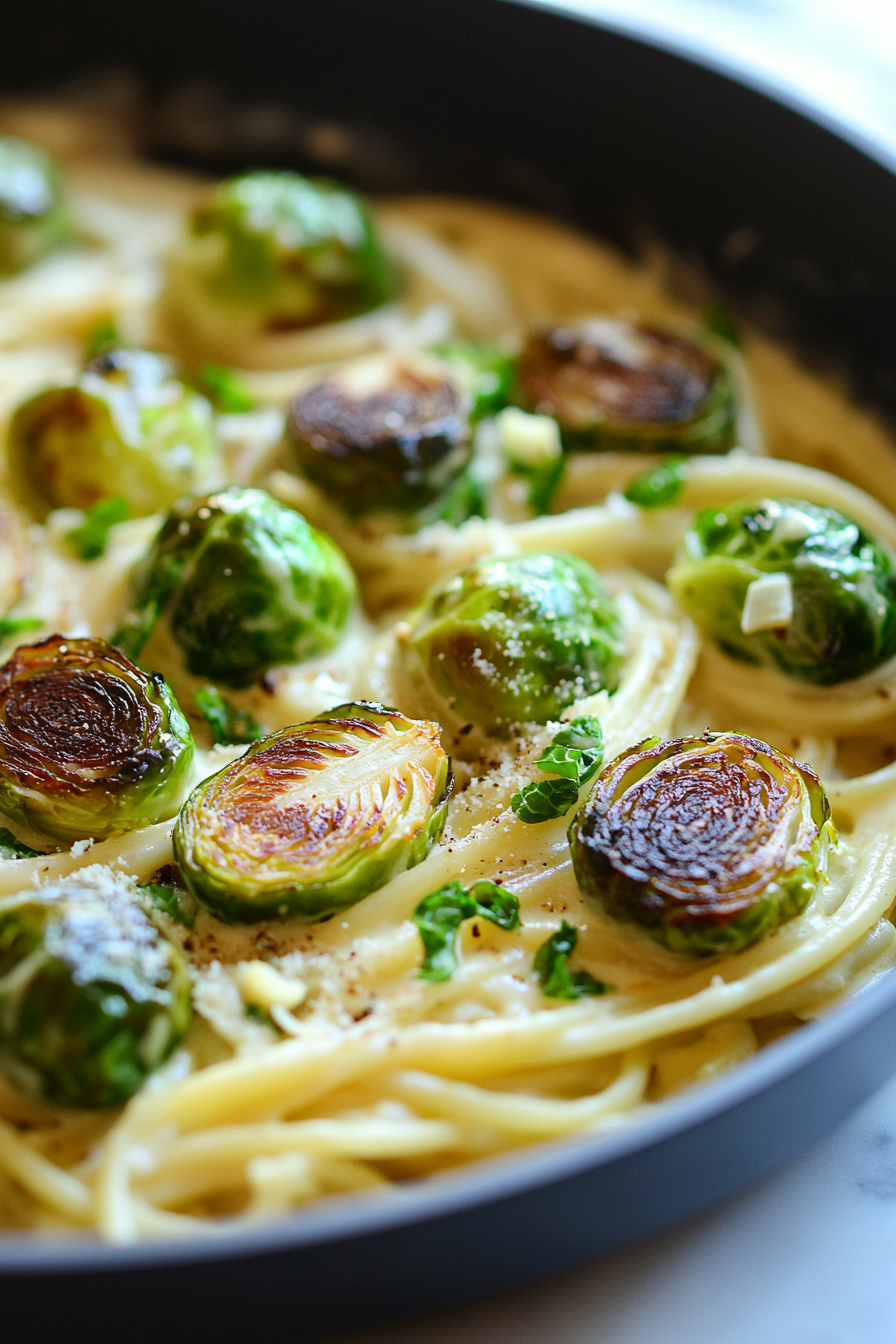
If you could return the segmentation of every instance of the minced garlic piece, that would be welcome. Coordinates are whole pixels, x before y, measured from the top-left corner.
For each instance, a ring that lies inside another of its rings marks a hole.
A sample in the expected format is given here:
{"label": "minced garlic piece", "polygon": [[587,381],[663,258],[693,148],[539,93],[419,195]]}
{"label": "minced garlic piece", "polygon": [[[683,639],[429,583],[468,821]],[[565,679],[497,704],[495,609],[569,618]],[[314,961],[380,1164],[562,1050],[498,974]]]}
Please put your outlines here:
{"label": "minced garlic piece", "polygon": [[239,964],[235,974],[236,983],[244,1002],[268,1009],[275,1006],[282,1006],[288,1009],[296,1007],[306,997],[306,987],[302,982],[288,978],[268,964],[259,959]]}
{"label": "minced garlic piece", "polygon": [[750,584],[747,589],[741,619],[741,631],[746,634],[789,626],[793,616],[793,600],[791,580],[787,574],[777,573],[763,576]]}

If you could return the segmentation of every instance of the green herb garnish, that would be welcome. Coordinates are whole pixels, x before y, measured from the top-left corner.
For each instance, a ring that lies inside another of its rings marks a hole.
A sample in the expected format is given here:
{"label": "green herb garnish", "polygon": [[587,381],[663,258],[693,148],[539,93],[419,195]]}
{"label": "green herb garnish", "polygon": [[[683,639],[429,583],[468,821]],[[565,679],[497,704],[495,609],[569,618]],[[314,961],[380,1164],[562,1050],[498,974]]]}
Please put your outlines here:
{"label": "green herb garnish", "polygon": [[703,315],[703,325],[706,330],[738,349],[742,349],[743,343],[739,329],[729,308],[724,304],[718,301],[714,301],[707,306]]}
{"label": "green herb garnish", "polygon": [[224,366],[210,363],[204,365],[201,371],[200,380],[202,388],[219,411],[225,414],[238,414],[250,411],[256,407],[256,399],[237,373],[233,370]]}
{"label": "green herb garnish", "polygon": [[506,930],[514,930],[520,928],[519,899],[489,880],[480,880],[467,889],[459,881],[453,880],[423,898],[412,913],[424,947],[424,959],[420,977],[435,982],[448,980],[457,968],[456,937],[462,921],[476,917],[485,919]]}
{"label": "green herb garnish", "polygon": [[127,500],[122,496],[115,496],[97,502],[86,512],[84,523],[68,532],[65,539],[74,549],[82,561],[87,562],[100,558],[105,552],[112,527],[128,519],[130,510]]}
{"label": "green herb garnish", "polygon": [[2,617],[0,621],[0,640],[4,640],[22,633],[32,632],[41,629],[45,623],[42,618],[32,617]]}
{"label": "green herb garnish", "polygon": [[0,859],[7,860],[38,857],[41,853],[33,849],[17,839],[12,832],[5,828],[0,828]]}
{"label": "green herb garnish", "polygon": [[555,734],[550,745],[536,763],[540,769],[561,778],[535,781],[524,786],[511,800],[511,807],[522,822],[534,824],[561,817],[577,801],[580,788],[598,772],[603,759],[603,737],[599,720],[592,716],[580,716]]}
{"label": "green herb garnish", "polygon": [[85,344],[84,356],[85,364],[110,350],[122,345],[121,337],[115,321],[110,317],[105,317],[97,322],[88,334]]}
{"label": "green herb garnish", "polygon": [[241,745],[260,740],[266,735],[263,728],[248,710],[238,708],[213,685],[205,685],[196,690],[194,700],[210,727],[215,744],[228,745]]}
{"label": "green herb garnish", "polygon": [[173,886],[155,883],[142,884],[142,888],[156,907],[176,922],[192,930],[195,922],[195,912],[188,907],[187,902],[191,900],[187,893]]}
{"label": "green herb garnish", "polygon": [[548,938],[537,951],[534,958],[534,969],[541,983],[542,991],[546,997],[570,1000],[578,999],[584,995],[601,995],[611,991],[611,986],[595,979],[588,971],[569,971],[568,959],[577,945],[578,931],[576,927],[563,920],[559,930]]}
{"label": "green herb garnish", "polygon": [[687,478],[687,466],[689,459],[684,456],[671,456],[658,466],[643,473],[632,480],[623,492],[625,499],[643,509],[652,509],[668,507],[675,503],[681,493]]}

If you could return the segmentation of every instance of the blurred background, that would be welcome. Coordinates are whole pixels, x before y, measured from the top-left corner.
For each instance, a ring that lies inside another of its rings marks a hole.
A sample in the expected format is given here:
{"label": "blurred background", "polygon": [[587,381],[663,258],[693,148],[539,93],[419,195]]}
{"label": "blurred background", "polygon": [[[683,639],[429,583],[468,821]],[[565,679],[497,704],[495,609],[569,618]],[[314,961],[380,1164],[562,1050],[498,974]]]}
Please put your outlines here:
{"label": "blurred background", "polygon": [[725,65],[733,61],[761,86],[771,81],[788,85],[794,102],[807,103],[839,121],[848,122],[860,138],[867,137],[884,146],[889,156],[896,157],[896,0],[546,0],[544,7],[592,14],[609,23],[661,36],[668,45],[700,49],[709,60]]}

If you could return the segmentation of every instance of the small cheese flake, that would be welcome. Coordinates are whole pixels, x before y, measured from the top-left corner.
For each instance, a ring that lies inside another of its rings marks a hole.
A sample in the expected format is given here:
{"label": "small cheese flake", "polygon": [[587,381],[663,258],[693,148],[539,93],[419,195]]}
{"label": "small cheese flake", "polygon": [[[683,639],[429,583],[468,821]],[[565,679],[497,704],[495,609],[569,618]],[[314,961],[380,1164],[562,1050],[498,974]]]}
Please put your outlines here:
{"label": "small cheese flake", "polygon": [[562,451],[558,423],[550,416],[527,413],[514,407],[507,407],[496,418],[500,444],[507,459],[514,463],[528,467],[539,466],[560,458]]}
{"label": "small cheese flake", "polygon": [[302,982],[288,978],[263,961],[254,960],[239,964],[235,976],[238,989],[244,1002],[268,1009],[278,1005],[291,1010],[303,1001],[306,994],[306,987]]}
{"label": "small cheese flake", "polygon": [[744,634],[785,627],[791,623],[793,616],[793,600],[791,580],[787,574],[779,573],[766,575],[752,582],[747,589],[741,619],[741,629]]}

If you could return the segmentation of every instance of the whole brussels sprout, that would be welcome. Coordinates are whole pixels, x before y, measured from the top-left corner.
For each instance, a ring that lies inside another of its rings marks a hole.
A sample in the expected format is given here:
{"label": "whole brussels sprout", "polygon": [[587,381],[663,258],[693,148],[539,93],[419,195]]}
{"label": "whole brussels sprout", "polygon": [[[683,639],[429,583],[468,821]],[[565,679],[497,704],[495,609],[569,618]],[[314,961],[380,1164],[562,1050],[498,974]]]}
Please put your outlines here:
{"label": "whole brussels sprout", "polygon": [[161,613],[167,616],[173,637],[192,673],[237,688],[248,686],[274,665],[298,662],[328,651],[339,641],[355,596],[355,580],[344,554],[328,536],[310,526],[298,513],[281,505],[263,490],[232,487],[208,496],[182,499],[173,507],[145,558],[139,563],[132,581],[133,608],[112,639],[132,657],[137,657]]}
{"label": "whole brussels sprout", "polygon": [[165,1060],[185,1034],[191,1015],[191,980],[181,955],[161,936],[141,909],[124,893],[110,889],[95,890],[69,882],[0,899],[0,1069],[21,1089],[61,1105],[92,1108],[122,1105]]}
{"label": "whole brussels sprout", "polygon": [[105,640],[95,638],[69,639],[55,635],[31,646],[20,646],[0,670],[0,810],[49,836],[64,841],[102,837],[166,820],[177,812],[186,791],[194,747],[189,727],[162,676],[145,674]]}
{"label": "whole brussels sprout", "polygon": [[438,707],[439,717],[471,721],[488,731],[505,736],[514,723],[557,720],[565,707],[602,689],[616,690],[622,658],[622,633],[619,615],[597,572],[581,558],[562,554],[537,554],[506,558],[485,557],[432,588],[408,619],[408,628],[398,640],[402,667],[424,702]]}
{"label": "whole brussels sprout", "polygon": [[725,453],[736,442],[736,411],[734,386],[729,372],[713,355],[690,339],[641,324],[603,318],[535,332],[528,337],[517,362],[517,401],[524,409],[550,415],[557,420],[566,450],[683,451],[690,453]]}
{"label": "whole brussels sprout", "polygon": [[46,508],[72,507],[86,510],[104,498],[124,497],[133,516],[145,516],[169,507],[183,493],[210,484],[216,473],[218,458],[214,422],[210,402],[178,380],[170,359],[150,351],[115,348],[92,359],[73,385],[51,389],[35,395],[18,408],[9,427],[9,450],[12,468],[34,494],[36,505]]}
{"label": "whole brussels sprout", "polygon": [[575,873],[582,893],[614,917],[636,922],[673,951],[705,956],[739,952],[805,909],[825,872],[829,842],[836,838],[824,789],[813,772],[765,743],[739,734],[708,734],[665,742],[649,739],[623,752],[600,773],[590,796],[571,823],[569,837]]}
{"label": "whole brussels sprout", "polygon": [[195,789],[182,809],[174,834],[174,855],[191,893],[223,919],[250,923],[277,917],[317,921],[362,899],[397,874],[421,862],[442,833],[451,783],[449,761],[441,747],[439,724],[413,720],[394,710],[364,702],[343,705],[308,723],[286,728],[251,746],[243,756]]}
{"label": "whole brussels sprout", "polygon": [[193,212],[188,240],[183,245],[172,276],[172,298],[178,302],[178,285],[189,285],[227,321],[228,312],[238,317],[250,315],[267,331],[287,331],[350,317],[377,307],[393,297],[397,279],[360,196],[337,183],[282,171],[255,171],[221,182]]}
{"label": "whole brussels sprout", "polygon": [[70,229],[63,203],[61,178],[57,167],[51,157],[38,147],[14,137],[0,137],[0,275],[10,275],[31,265],[65,241]]}
{"label": "whole brussels sprout", "polygon": [[775,667],[794,679],[830,687],[868,673],[896,655],[896,556],[840,511],[795,499],[765,499],[700,511],[685,538],[676,563],[666,580],[681,606],[731,655],[751,663]]}
{"label": "whole brussels sprout", "polygon": [[302,473],[349,515],[393,512],[413,517],[441,498],[463,471],[471,457],[470,401],[446,366],[429,355],[376,355],[345,365],[300,392],[290,403],[287,429]]}

